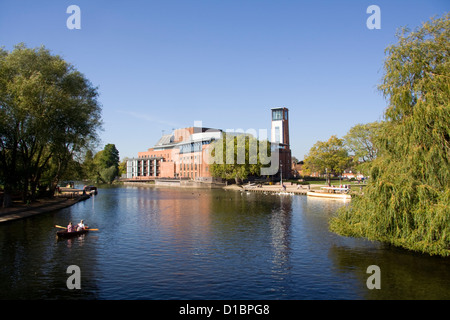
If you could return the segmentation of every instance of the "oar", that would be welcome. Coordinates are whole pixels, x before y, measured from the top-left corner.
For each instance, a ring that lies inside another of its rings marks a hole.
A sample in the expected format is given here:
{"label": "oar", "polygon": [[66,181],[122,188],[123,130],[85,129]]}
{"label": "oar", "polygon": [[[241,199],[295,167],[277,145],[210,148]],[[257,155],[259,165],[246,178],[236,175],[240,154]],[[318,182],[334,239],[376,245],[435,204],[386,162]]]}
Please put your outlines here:
{"label": "oar", "polygon": [[[86,230],[93,231],[99,231],[99,229],[96,229],[86,228]],[[55,227],[63,229],[68,229],[66,227],[58,226],[60,225],[55,225]]]}

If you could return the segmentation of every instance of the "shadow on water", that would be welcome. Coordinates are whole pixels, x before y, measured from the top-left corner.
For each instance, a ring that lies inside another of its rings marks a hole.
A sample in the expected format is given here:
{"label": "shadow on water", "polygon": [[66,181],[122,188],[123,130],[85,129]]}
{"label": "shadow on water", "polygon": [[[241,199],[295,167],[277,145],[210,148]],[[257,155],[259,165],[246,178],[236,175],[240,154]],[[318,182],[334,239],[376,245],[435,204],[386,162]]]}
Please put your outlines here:
{"label": "shadow on water", "polygon": [[[330,249],[330,257],[334,262],[336,266],[335,272],[340,273],[346,273],[357,279],[360,283],[362,298],[367,299],[382,299],[384,300],[397,299],[413,300],[418,299],[422,300],[427,299],[435,300],[444,299],[450,299],[450,260],[441,258],[425,256],[387,245],[380,244],[378,249],[368,249],[363,251],[343,246],[332,246]],[[371,265],[378,265],[380,269],[381,290],[374,289],[370,290],[367,287],[366,282],[372,273],[367,273],[367,268]]]}
{"label": "shadow on water", "polygon": [[[345,283],[350,286],[358,299],[450,299],[450,259],[419,254],[378,242],[359,238],[351,238],[339,236],[330,232],[326,228],[330,217],[336,212],[337,208],[345,204],[339,201],[307,198],[303,205],[303,216],[309,220],[308,227],[314,235],[323,237],[327,243],[322,249],[327,250],[331,265],[332,273]],[[373,264],[380,268],[381,289],[368,289],[366,281],[373,274],[367,272],[367,268]],[[315,245],[320,247],[321,242],[316,237],[314,241]],[[348,298],[340,295],[337,289],[335,298]],[[327,219],[321,219],[326,211]]]}

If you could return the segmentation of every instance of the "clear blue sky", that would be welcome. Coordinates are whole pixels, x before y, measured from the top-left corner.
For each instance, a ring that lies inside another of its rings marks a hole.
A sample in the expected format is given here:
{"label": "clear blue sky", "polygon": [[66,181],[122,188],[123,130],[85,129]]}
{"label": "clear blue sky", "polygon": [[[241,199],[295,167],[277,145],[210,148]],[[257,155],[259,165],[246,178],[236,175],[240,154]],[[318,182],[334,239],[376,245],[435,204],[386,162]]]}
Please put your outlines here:
{"label": "clear blue sky", "polygon": [[[168,134],[172,129],[192,126],[195,121],[202,121],[204,126],[225,129],[270,129],[270,108],[284,106],[290,109],[290,133],[292,154],[301,160],[317,140],[326,140],[332,135],[344,136],[353,125],[380,120],[387,103],[376,88],[383,76],[384,51],[387,46],[396,42],[395,32],[401,26],[416,27],[433,16],[441,16],[450,10],[450,0],[407,1],[355,0],[351,1],[209,0],[114,1],[60,0],[44,1],[0,0],[0,45],[11,51],[16,43],[24,42],[28,47],[45,46],[71,63],[98,87],[103,110],[104,130],[101,134],[102,144],[114,143],[119,151],[121,158],[137,156],[137,152],[146,150],[155,144],[164,130]],[[66,27],[67,7],[74,4],[81,8],[81,30],[70,30]],[[366,27],[367,9],[371,5],[378,5],[381,10],[381,30],[370,30]]]}

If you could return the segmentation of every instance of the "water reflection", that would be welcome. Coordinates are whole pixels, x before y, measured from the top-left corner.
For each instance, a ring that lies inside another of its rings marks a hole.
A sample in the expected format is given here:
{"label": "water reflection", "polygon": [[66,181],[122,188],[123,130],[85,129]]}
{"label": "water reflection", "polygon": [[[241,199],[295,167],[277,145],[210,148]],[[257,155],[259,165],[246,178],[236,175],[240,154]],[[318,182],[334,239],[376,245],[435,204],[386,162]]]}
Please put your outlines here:
{"label": "water reflection", "polygon": [[[96,197],[66,209],[28,219],[0,225],[0,298],[39,299],[318,299],[350,299],[449,298],[450,288],[449,259],[435,259],[388,247],[377,242],[341,237],[328,231],[328,221],[338,208],[346,204],[342,202],[288,195],[269,195],[219,190],[199,190],[160,188],[116,188],[102,188]],[[100,232],[91,232],[82,237],[57,241],[52,226],[83,219],[92,227],[99,228]],[[66,286],[68,265],[78,265],[82,272],[82,290],[68,290]],[[378,265],[381,269],[382,290],[368,290],[366,285],[368,265]]]}
{"label": "water reflection", "polygon": [[290,256],[291,256],[291,234],[292,206],[292,196],[279,196],[279,207],[272,208],[270,222],[272,253],[273,256],[271,261],[272,265],[272,275],[277,281],[282,282],[289,274],[289,272],[292,268]]}
{"label": "water reflection", "polygon": [[[66,267],[71,264],[77,264],[82,266],[85,276],[90,278],[90,263],[86,263],[85,257],[93,253],[85,250],[76,250],[65,242],[57,242],[55,229],[48,233],[49,226],[53,226],[55,214],[49,214],[5,224],[1,226],[0,233],[0,299],[57,299],[61,297],[77,299],[81,298],[88,299],[96,297],[95,283],[91,282],[80,291],[68,294],[65,284]],[[71,249],[68,253],[67,248]]]}

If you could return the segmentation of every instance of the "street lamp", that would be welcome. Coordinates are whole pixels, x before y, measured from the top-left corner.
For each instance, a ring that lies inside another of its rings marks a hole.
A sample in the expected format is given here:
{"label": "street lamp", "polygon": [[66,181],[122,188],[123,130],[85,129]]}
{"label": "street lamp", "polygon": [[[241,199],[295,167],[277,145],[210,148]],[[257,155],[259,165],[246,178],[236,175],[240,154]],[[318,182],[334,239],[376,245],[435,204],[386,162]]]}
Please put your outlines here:
{"label": "street lamp", "polygon": [[280,164],[281,170],[280,168],[281,182],[281,186],[283,186],[283,180],[282,173],[283,175],[283,171],[282,167],[283,169],[283,164]]}

